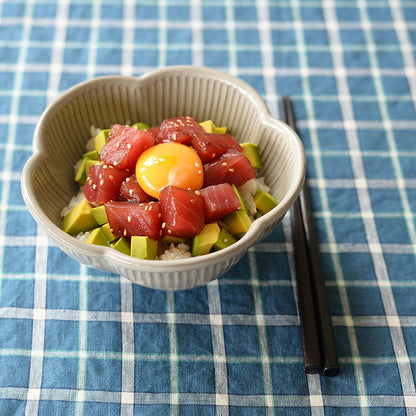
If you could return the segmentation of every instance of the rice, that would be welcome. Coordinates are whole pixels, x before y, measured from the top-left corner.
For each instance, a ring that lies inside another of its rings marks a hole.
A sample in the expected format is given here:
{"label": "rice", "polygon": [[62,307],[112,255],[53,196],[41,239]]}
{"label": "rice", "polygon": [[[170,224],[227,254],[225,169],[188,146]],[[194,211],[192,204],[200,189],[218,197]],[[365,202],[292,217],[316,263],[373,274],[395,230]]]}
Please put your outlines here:
{"label": "rice", "polygon": [[191,257],[190,247],[187,244],[183,243],[178,243],[180,244],[176,245],[173,243],[171,243],[168,249],[165,250],[161,255],[156,258],[159,260],[167,260],[182,259]]}

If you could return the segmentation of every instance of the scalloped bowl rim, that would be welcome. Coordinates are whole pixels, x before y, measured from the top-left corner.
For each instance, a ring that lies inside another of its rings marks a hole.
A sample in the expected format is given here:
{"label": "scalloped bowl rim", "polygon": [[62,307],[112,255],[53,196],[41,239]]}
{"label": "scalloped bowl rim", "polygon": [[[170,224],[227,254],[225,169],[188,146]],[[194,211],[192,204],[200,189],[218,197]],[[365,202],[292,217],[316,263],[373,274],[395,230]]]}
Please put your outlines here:
{"label": "scalloped bowl rim", "polygon": [[[68,246],[91,256],[104,257],[118,265],[137,271],[174,272],[195,269],[201,264],[208,265],[217,263],[221,260],[234,257],[246,252],[256,241],[264,228],[283,217],[298,195],[303,185],[305,174],[305,156],[303,146],[298,136],[291,128],[281,121],[272,117],[265,103],[257,91],[243,80],[221,71],[209,68],[190,66],[173,66],[164,68],[160,68],[138,77],[115,75],[96,77],[73,86],[61,94],[45,109],[38,122],[34,133],[33,146],[33,153],[26,163],[22,172],[21,183],[24,200],[34,219],[45,229],[52,239],[60,243],[60,246]],[[46,152],[42,146],[42,138],[40,134],[44,121],[54,114],[55,108],[71,98],[75,94],[80,92],[86,87],[96,84],[109,83],[122,80],[135,83],[138,88],[144,83],[153,79],[186,71],[213,76],[238,88],[239,92],[248,95],[255,105],[262,124],[271,126],[275,128],[279,127],[296,146],[300,169],[297,172],[297,177],[292,186],[278,205],[269,212],[254,221],[245,235],[234,244],[224,249],[201,256],[171,260],[143,260],[126,255],[108,247],[93,245],[83,242],[67,234],[47,216],[37,202],[36,196],[30,184],[30,177],[38,165],[46,156]]]}

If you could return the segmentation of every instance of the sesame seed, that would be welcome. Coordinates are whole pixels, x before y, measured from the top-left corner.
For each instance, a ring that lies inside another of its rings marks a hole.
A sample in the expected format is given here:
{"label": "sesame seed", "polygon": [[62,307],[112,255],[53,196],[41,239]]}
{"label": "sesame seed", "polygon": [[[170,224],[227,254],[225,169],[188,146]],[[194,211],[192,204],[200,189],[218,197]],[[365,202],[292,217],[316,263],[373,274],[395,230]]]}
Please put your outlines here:
{"label": "sesame seed", "polygon": [[166,223],[164,221],[161,226],[162,229],[166,227]]}
{"label": "sesame seed", "polygon": [[228,241],[228,239],[226,238],[222,240],[224,241],[222,242],[227,243]]}
{"label": "sesame seed", "polygon": [[130,189],[128,193],[130,194],[128,195],[133,195],[134,192],[133,189]]}
{"label": "sesame seed", "polygon": [[198,168],[199,168],[199,165],[196,161],[195,163],[195,167]]}
{"label": "sesame seed", "polygon": [[103,177],[102,173],[99,174],[99,179],[102,179]]}
{"label": "sesame seed", "polygon": [[225,162],[222,163],[223,166],[227,166],[227,163]]}
{"label": "sesame seed", "polygon": [[173,232],[171,231],[173,230],[169,229],[166,231],[170,234]]}
{"label": "sesame seed", "polygon": [[162,214],[160,213],[158,213],[158,218],[161,218],[162,216]]}
{"label": "sesame seed", "polygon": [[129,223],[133,220],[132,219],[131,216],[128,216],[127,219]]}
{"label": "sesame seed", "polygon": [[113,175],[109,175],[109,179],[113,180],[114,178],[114,176]]}
{"label": "sesame seed", "polygon": [[126,182],[129,182],[130,181],[130,177],[127,177],[126,180]]}
{"label": "sesame seed", "polygon": [[212,155],[212,158],[214,158],[216,157],[216,153],[212,153],[211,157]]}
{"label": "sesame seed", "polygon": [[102,178],[100,181],[100,182],[101,187],[104,183],[104,181]]}
{"label": "sesame seed", "polygon": [[116,148],[119,148],[120,146],[120,142],[117,142],[116,144]]}
{"label": "sesame seed", "polygon": [[132,145],[129,143],[128,145],[127,143],[127,148],[130,149],[131,149]]}
{"label": "sesame seed", "polygon": [[202,173],[202,171],[200,170],[198,170],[198,174],[201,175]]}
{"label": "sesame seed", "polygon": [[93,184],[92,187],[94,190],[96,189],[97,185],[95,184]]}
{"label": "sesame seed", "polygon": [[228,172],[234,172],[234,169],[232,168],[227,169],[230,171]]}
{"label": "sesame seed", "polygon": [[195,192],[196,195],[200,195],[200,193],[197,189]]}
{"label": "sesame seed", "polygon": [[127,236],[127,229],[124,229],[124,233],[123,231],[124,236]]}

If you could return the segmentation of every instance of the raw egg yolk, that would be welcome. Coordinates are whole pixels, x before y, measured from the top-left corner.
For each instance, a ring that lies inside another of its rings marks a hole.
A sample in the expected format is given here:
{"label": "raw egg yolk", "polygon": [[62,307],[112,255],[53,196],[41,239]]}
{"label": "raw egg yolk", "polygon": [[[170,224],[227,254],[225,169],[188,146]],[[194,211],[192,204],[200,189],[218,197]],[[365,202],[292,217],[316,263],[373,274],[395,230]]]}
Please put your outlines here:
{"label": "raw egg yolk", "polygon": [[182,144],[169,142],[156,145],[145,150],[139,157],[136,166],[136,175],[138,183],[146,193],[156,198],[159,198],[159,192],[165,185],[173,185],[185,189],[190,189],[194,191],[201,189],[203,182],[203,165],[199,156],[192,148]]}

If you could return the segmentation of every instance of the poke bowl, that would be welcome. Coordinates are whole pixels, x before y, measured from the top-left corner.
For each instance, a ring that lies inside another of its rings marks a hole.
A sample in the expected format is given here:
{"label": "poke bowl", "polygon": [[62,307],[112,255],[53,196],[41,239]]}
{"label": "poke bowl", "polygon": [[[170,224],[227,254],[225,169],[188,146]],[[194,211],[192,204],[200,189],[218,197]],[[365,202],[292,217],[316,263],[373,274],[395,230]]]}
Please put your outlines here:
{"label": "poke bowl", "polygon": [[[184,290],[204,285],[216,279],[225,273],[242,258],[248,249],[268,236],[279,224],[299,194],[305,177],[305,154],[301,143],[295,132],[284,123],[272,117],[260,95],[248,84],[240,79],[218,70],[192,66],[173,66],[155,70],[140,77],[114,76],[97,77],[74,86],[59,96],[43,113],[36,127],[33,142],[33,153],[23,169],[21,183],[24,200],[32,216],[61,250],[74,259],[92,268],[120,275],[135,283],[151,288],[165,290]],[[111,126],[142,122],[149,126],[159,126],[164,120],[177,117],[188,117],[198,122],[209,121],[215,126],[226,126],[227,132],[239,142],[249,141],[258,148],[262,161],[262,167],[258,173],[264,180],[269,192],[278,203],[266,213],[253,220],[248,230],[232,244],[206,254],[172,259],[155,259],[137,258],[106,246],[88,243],[65,232],[62,226],[62,211],[79,192],[80,186],[74,179],[74,167],[85,152],[86,144],[92,139],[92,128],[111,129]]]}

